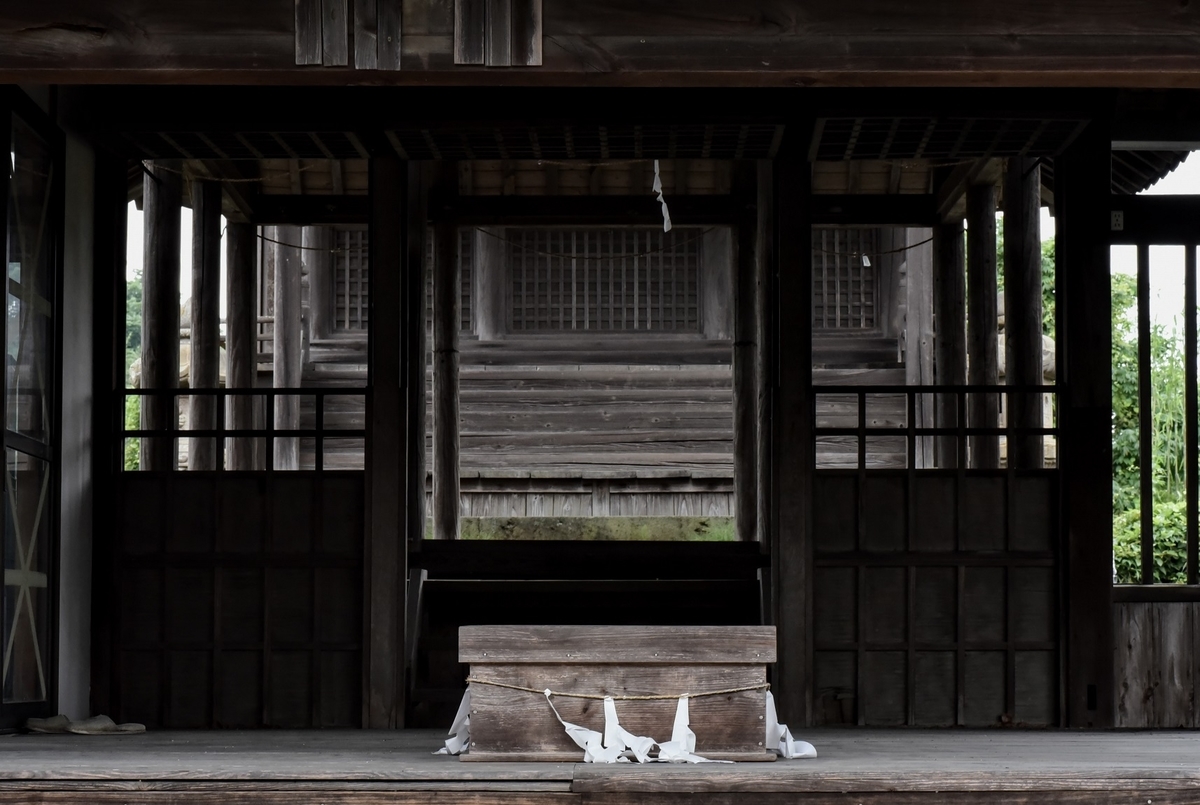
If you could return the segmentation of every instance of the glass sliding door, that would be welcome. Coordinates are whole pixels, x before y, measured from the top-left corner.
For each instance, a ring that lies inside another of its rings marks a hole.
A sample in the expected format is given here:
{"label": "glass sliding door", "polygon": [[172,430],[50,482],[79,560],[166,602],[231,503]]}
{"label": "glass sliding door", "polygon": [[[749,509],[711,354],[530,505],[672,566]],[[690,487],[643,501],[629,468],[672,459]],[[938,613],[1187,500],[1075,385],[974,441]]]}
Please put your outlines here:
{"label": "glass sliding door", "polygon": [[3,549],[4,566],[2,684],[0,688],[0,725],[10,725],[32,715],[48,714],[54,706],[55,591],[57,534],[57,418],[58,326],[56,317],[61,251],[61,221],[62,153],[61,138],[37,108],[15,93],[4,106],[3,130],[10,144],[4,191],[6,302],[4,322],[5,370],[3,374],[4,508]]}

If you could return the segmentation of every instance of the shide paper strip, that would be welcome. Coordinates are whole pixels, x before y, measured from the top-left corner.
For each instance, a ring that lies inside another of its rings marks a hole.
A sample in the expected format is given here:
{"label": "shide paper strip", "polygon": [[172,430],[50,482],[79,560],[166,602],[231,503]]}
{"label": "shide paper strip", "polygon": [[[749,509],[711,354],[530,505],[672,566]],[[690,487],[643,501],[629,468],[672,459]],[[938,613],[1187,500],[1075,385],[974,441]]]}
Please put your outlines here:
{"label": "shide paper strip", "polygon": [[654,170],[653,191],[656,195],[658,200],[661,205],[664,222],[663,225],[663,231],[668,232],[672,230],[672,225],[667,205],[663,193],[663,187],[660,174],[659,160],[654,159]]}
{"label": "shide paper strip", "polygon": [[788,759],[811,758],[817,757],[817,752],[814,746],[808,742],[795,740],[786,725],[779,724],[773,694],[768,690],[766,694],[765,722],[766,726],[765,737],[765,746],[769,749],[776,751],[784,758]]}

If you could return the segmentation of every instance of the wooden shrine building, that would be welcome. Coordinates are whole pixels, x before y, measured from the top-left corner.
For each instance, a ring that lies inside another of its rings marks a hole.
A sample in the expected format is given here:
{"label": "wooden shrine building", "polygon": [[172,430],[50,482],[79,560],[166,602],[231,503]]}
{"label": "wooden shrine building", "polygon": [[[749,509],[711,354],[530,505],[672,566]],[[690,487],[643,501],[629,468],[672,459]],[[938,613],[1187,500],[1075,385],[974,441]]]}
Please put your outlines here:
{"label": "wooden shrine building", "polygon": [[[57,713],[145,723],[149,734],[110,745],[14,736],[0,753],[0,801],[115,801],[574,802],[911,802],[955,790],[963,801],[1198,802],[1200,736],[1070,730],[1200,728],[1200,523],[1196,285],[1200,195],[1139,196],[1200,148],[1200,9],[1184,2],[709,2],[517,0],[287,0],[168,2],[46,0],[0,4],[0,125],[11,145],[1,198],[7,266],[2,730]],[[428,760],[465,687],[457,627],[488,624],[775,625],[779,658],[768,670],[782,721],[830,752],[805,767],[623,770]],[[1178,538],[1169,544],[1156,475],[1156,372],[1179,371]],[[1136,510],[1135,578],[1118,577],[1114,543],[1114,422],[1132,415]],[[1159,363],[1152,316],[1166,248],[1177,250],[1180,348]],[[1131,319],[1109,257],[1123,247],[1136,253]],[[1138,336],[1127,365],[1114,363],[1126,329]],[[914,751],[934,758],[926,776],[905,765]],[[1137,392],[1132,414],[1113,400],[1126,385]],[[1042,729],[1033,737],[968,729]]]}

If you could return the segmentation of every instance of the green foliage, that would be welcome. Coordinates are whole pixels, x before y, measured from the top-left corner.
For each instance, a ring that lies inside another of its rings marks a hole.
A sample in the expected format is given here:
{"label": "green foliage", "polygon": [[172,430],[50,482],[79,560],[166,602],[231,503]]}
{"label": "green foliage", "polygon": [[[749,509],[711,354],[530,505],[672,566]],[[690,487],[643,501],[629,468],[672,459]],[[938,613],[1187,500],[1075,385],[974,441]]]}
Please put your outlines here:
{"label": "green foliage", "polygon": [[[1185,366],[1181,331],[1154,323],[1150,335],[1150,351],[1151,415],[1154,555],[1154,576],[1158,584],[1186,581],[1186,515]],[[1114,545],[1117,579],[1123,583],[1140,583],[1140,446],[1139,431],[1138,360],[1136,278],[1118,273],[1112,276],[1112,346],[1113,408],[1112,421]]]}
{"label": "green foliage", "polygon": [[[140,428],[140,404],[141,398],[137,396],[130,396],[125,398],[125,430],[135,430]],[[128,438],[123,446],[124,470],[129,471],[137,471],[140,467],[140,462],[138,440]]]}
{"label": "green foliage", "polygon": [[142,331],[143,280],[139,271],[134,277],[126,279],[126,312],[125,342],[126,349],[125,362],[126,378],[128,383],[128,371],[131,365],[140,358]]}

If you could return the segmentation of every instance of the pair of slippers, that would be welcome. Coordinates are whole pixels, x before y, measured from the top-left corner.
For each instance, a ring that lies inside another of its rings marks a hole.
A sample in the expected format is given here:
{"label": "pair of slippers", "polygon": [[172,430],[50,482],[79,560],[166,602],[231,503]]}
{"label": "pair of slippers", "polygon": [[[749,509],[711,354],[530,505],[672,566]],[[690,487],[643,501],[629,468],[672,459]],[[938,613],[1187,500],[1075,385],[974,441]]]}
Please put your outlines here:
{"label": "pair of slippers", "polygon": [[61,714],[48,718],[29,718],[24,726],[30,733],[49,734],[69,734],[92,735],[118,734],[121,735],[145,733],[145,726],[138,723],[117,724],[108,716],[100,715],[78,721],[71,721],[66,715]]}

